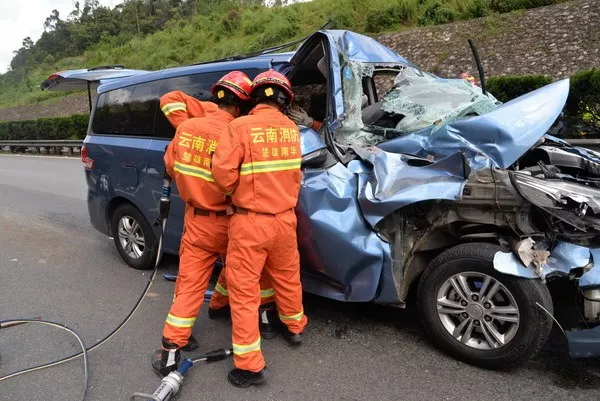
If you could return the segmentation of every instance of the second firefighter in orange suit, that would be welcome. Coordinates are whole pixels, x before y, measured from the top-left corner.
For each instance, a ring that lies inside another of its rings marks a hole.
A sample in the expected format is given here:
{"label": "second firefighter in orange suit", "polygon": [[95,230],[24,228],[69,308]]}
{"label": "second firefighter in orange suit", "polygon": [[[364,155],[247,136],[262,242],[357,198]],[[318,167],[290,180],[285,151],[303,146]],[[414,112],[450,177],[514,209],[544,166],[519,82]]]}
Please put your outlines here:
{"label": "second firefighter in orange suit", "polygon": [[301,154],[298,127],[281,112],[293,98],[290,84],[286,77],[271,70],[258,75],[253,82],[252,97],[258,104],[248,115],[237,119],[229,125],[229,134],[223,136],[213,158],[213,177],[217,185],[224,193],[231,194],[236,213],[231,218],[226,270],[232,316],[232,342],[235,368],[229,374],[228,379],[234,386],[245,387],[263,382],[266,377],[266,366],[261,349],[261,337],[258,325],[259,282],[263,268],[268,272],[274,288],[279,317],[286,327],[281,333],[291,344],[300,344],[307,319],[303,312],[299,257],[296,233],[296,218],[294,210],[297,203],[301,179]]}
{"label": "second firefighter in orange suit", "polygon": [[[173,127],[177,129],[180,124],[192,118],[211,116],[218,108],[217,104],[209,101],[201,101],[180,91],[172,91],[162,96],[160,102],[161,109],[166,117]],[[215,290],[210,300],[208,312],[211,319],[219,317],[229,317],[230,313],[229,308],[229,300],[225,272],[223,268],[215,286]],[[266,274],[261,277],[260,288],[262,310],[261,314],[265,314],[268,310],[274,307],[274,292],[268,276]],[[270,338],[276,335],[277,333],[267,319],[263,319],[261,329],[265,338]],[[197,343],[192,336],[190,342],[183,350],[192,350],[197,348]],[[245,75],[241,75],[240,79],[249,84],[245,89],[250,90],[251,81]]]}
{"label": "second firefighter in orange suit", "polygon": [[178,125],[175,136],[168,147],[164,158],[167,171],[175,181],[181,198],[186,204],[184,222],[184,229],[181,241],[179,270],[175,287],[174,301],[167,316],[163,331],[162,348],[154,354],[152,365],[154,371],[163,376],[178,367],[181,349],[190,345],[191,333],[213,271],[214,265],[219,256],[226,262],[226,253],[228,241],[228,228],[232,210],[230,199],[217,188],[212,177],[211,168],[211,158],[223,134],[227,129],[227,124],[240,115],[245,102],[249,100],[251,81],[243,72],[235,71],[221,78],[212,88],[219,105],[203,117],[187,119]]}

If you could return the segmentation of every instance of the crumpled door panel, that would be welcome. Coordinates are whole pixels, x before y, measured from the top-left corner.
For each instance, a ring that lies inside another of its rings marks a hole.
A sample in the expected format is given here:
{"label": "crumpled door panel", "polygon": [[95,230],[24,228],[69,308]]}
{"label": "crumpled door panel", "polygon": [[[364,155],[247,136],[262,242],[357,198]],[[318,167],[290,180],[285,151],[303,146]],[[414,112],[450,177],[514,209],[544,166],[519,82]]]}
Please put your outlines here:
{"label": "crumpled door panel", "polygon": [[305,170],[297,208],[299,246],[303,268],[307,273],[314,272],[328,276],[339,284],[339,289],[310,278],[310,274],[303,275],[303,285],[306,291],[335,299],[347,301],[371,301],[376,297],[384,261],[389,267],[391,258],[389,245],[378,237],[363,218],[357,198],[358,188],[358,176],[339,163],[326,170]]}

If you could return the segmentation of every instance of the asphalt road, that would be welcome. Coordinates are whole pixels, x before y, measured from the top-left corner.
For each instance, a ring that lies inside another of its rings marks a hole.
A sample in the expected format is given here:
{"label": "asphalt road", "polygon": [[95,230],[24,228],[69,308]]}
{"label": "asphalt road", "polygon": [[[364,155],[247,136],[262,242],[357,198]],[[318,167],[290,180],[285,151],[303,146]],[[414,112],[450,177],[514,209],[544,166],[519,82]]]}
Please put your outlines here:
{"label": "asphalt road", "polygon": [[[303,346],[290,349],[280,337],[263,341],[263,348],[271,375],[266,385],[244,390],[233,388],[225,379],[232,361],[200,365],[189,372],[177,401],[220,400],[462,400],[467,399],[490,400],[598,400],[600,393],[600,360],[570,360],[560,343],[548,345],[541,355],[514,372],[489,372],[458,362],[435,349],[427,340],[413,311],[369,305],[347,305],[306,295],[305,308],[310,320]],[[0,155],[0,319],[39,317],[63,323],[79,332],[88,346],[105,336],[117,326],[133,306],[147,282],[148,273],[130,269],[121,261],[111,241],[94,230],[88,222],[84,173],[79,159]],[[173,285],[159,276],[135,317],[112,340],[90,354],[90,383],[88,400],[128,400],[131,393],[138,391],[153,392],[159,382],[149,366],[151,352],[159,346],[163,322],[171,302]],[[51,327],[28,324],[0,330],[0,376],[78,352],[78,342],[67,333]],[[0,382],[0,401],[33,400],[79,400],[83,393],[83,365],[80,359],[62,365]],[[230,340],[229,322],[209,320],[203,308],[194,331],[200,343],[200,351],[228,346]],[[166,258],[160,273],[176,270],[176,257]]]}

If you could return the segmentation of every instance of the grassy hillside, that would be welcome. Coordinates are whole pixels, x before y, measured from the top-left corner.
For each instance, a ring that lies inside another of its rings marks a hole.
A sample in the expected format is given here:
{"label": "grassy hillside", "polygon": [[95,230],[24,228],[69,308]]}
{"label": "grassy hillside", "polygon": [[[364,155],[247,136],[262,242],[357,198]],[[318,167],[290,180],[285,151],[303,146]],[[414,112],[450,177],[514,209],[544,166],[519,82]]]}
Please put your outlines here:
{"label": "grassy hillside", "polygon": [[434,25],[484,16],[496,12],[503,12],[552,4],[562,0],[370,0],[316,0],[306,3],[298,3],[283,7],[267,7],[246,1],[215,0],[207,3],[187,18],[178,17],[167,22],[161,31],[144,36],[140,35],[124,43],[119,36],[103,35],[100,43],[91,44],[83,54],[54,61],[51,56],[33,66],[28,66],[19,82],[0,78],[0,108],[9,107],[37,102],[67,94],[63,92],[41,92],[38,86],[46,77],[55,71],[109,64],[123,64],[129,68],[147,69],[152,70],[182,65],[257,50],[303,37],[332,19],[334,28],[351,30],[368,34],[374,34],[417,26]]}

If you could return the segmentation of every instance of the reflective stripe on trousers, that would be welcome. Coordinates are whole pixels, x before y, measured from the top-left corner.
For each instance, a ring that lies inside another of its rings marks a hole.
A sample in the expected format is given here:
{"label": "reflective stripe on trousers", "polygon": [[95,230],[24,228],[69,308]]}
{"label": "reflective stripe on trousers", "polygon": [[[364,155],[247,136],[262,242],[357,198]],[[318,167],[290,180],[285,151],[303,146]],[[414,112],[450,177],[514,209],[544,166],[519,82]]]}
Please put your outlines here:
{"label": "reflective stripe on trousers", "polygon": [[253,352],[260,351],[261,347],[261,337],[259,336],[258,340],[250,344],[238,344],[234,343],[232,344],[233,352],[234,354],[239,356],[242,355],[249,354],[247,353]]}
{"label": "reflective stripe on trousers", "polygon": [[186,318],[178,317],[171,314],[168,314],[166,321],[166,323],[172,326],[182,328],[188,328],[193,327],[196,319],[196,317]]}

